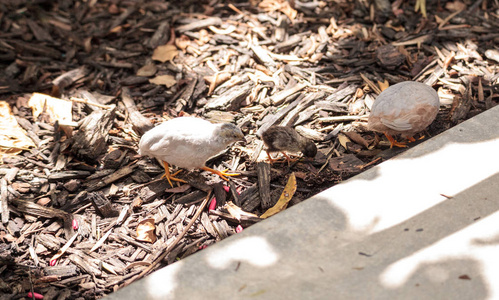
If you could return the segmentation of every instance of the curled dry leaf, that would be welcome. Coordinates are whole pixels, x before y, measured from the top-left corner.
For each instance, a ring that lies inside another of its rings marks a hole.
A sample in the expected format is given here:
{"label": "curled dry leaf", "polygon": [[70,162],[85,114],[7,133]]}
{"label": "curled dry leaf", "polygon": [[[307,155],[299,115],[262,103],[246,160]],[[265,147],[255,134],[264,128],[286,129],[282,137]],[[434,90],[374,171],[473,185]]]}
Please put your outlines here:
{"label": "curled dry leaf", "polygon": [[0,158],[3,153],[14,154],[21,152],[21,150],[26,150],[35,146],[32,140],[27,136],[26,131],[19,126],[15,118],[12,114],[10,107],[6,101],[0,101]]}
{"label": "curled dry leaf", "polygon": [[155,234],[155,223],[154,218],[149,218],[141,221],[137,226],[136,232],[137,234],[137,240],[153,243],[155,242],[157,238]]}
{"label": "curled dry leaf", "polygon": [[348,149],[347,143],[351,143],[352,142],[349,137],[348,138],[345,134],[341,133],[339,134],[338,135],[338,139],[341,145],[342,146],[346,149]]}
{"label": "curled dry leaf", "polygon": [[160,75],[153,78],[148,81],[151,83],[153,83],[159,85],[164,85],[169,88],[176,84],[176,81],[174,77],[170,75]]}
{"label": "curled dry leaf", "polygon": [[358,133],[354,131],[350,131],[352,132],[343,132],[343,134],[347,136],[351,140],[360,145],[364,146],[366,149],[369,148],[369,143]]}
{"label": "curled dry leaf", "polygon": [[178,55],[178,51],[176,46],[174,45],[168,45],[170,44],[166,45],[158,46],[154,51],[152,57],[153,60],[164,62],[174,60],[172,59]]}
{"label": "curled dry leaf", "polygon": [[265,213],[260,216],[260,218],[267,218],[278,213],[286,208],[289,202],[292,198],[297,189],[296,177],[294,173],[292,173],[289,178],[287,183],[277,203],[272,207],[268,209]]}
{"label": "curled dry leaf", "polygon": [[255,217],[259,217],[257,215],[244,211],[239,207],[232,202],[230,201],[226,203],[225,207],[229,213],[229,214],[235,218],[239,221],[241,220],[241,216]]}
{"label": "curled dry leaf", "polygon": [[41,114],[48,116],[48,120],[51,124],[57,121],[62,124],[68,124],[72,122],[72,102],[70,101],[52,97],[44,94],[34,93],[29,100],[28,105],[32,110],[34,118],[38,119]]}

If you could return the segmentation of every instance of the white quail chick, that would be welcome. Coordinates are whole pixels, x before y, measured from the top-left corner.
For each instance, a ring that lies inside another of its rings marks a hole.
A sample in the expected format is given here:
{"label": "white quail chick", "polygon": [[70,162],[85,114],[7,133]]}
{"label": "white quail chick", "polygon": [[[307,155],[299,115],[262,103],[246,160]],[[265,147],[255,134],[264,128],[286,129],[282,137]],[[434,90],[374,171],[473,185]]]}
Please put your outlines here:
{"label": "white quail chick", "polygon": [[222,151],[230,144],[236,141],[244,139],[244,135],[236,125],[228,123],[218,124],[214,124],[210,122],[199,118],[189,117],[179,117],[165,122],[146,132],[142,137],[139,144],[139,154],[149,156],[157,159],[162,162],[165,169],[164,177],[168,180],[171,186],[171,180],[185,182],[184,180],[175,178],[175,174],[170,174],[168,164],[191,170],[197,168],[211,172],[220,176],[222,179],[227,180],[226,176],[233,176],[239,174],[230,174],[209,168],[205,166],[206,160]]}

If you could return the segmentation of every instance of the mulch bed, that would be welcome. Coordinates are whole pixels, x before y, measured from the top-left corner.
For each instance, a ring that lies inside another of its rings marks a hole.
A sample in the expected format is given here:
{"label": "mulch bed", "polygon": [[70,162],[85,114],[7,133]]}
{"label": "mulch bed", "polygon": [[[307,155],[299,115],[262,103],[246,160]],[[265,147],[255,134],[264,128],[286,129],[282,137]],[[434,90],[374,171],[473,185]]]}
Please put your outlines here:
{"label": "mulch bed", "polygon": [[[498,5],[496,1],[427,1],[427,19],[414,10],[415,1],[288,1],[278,0],[248,1],[108,1],[35,0],[0,2],[0,99],[8,103],[12,114],[32,145],[6,147],[2,138],[0,174],[1,207],[0,242],[0,299],[21,299],[39,293],[46,299],[93,299],[105,296],[156,269],[193,254],[261,220],[260,216],[277,203],[292,173],[296,179],[296,190],[288,206],[294,205],[405,150],[390,149],[385,137],[366,130],[366,121],[373,102],[383,86],[407,80],[423,81],[437,89],[441,100],[440,113],[419,142],[437,134],[499,103]],[[182,171],[179,176],[189,183],[172,186],[160,178],[164,170],[155,160],[137,155],[139,136],[156,124],[181,115],[199,116],[214,122],[234,122],[245,132],[247,143],[237,143],[206,163],[212,168],[229,169],[242,174],[226,182],[211,173]],[[292,126],[301,134],[313,140],[320,150],[315,158],[268,165],[259,134],[271,125]],[[35,116],[30,106],[35,92],[69,101],[70,120],[55,119],[52,110],[62,110],[64,105],[43,104]],[[0,122],[6,122],[8,113],[3,111]]]}

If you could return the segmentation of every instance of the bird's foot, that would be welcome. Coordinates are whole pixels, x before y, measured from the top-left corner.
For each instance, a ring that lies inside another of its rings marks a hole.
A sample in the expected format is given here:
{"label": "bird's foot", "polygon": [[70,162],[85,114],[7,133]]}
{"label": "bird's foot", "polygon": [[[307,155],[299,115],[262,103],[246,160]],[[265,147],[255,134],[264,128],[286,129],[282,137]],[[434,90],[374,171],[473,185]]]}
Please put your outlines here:
{"label": "bird's foot", "polygon": [[[288,164],[288,166],[293,162],[295,162],[299,160],[300,159],[293,159],[288,156],[285,152],[281,152],[285,158],[285,162],[286,160]],[[273,159],[268,151],[267,153],[269,161],[270,164],[274,164],[276,162],[281,162],[284,160],[277,159]]]}
{"label": "bird's foot", "polygon": [[183,183],[187,183],[187,181],[174,177],[177,175],[182,171],[180,170],[179,170],[173,174],[170,174],[169,167],[167,162],[163,161],[163,166],[165,170],[165,172],[161,177],[161,179],[167,179],[167,180],[172,188],[173,186],[173,185],[171,181],[181,182]]}
{"label": "bird's foot", "polygon": [[400,148],[407,147],[408,147],[406,143],[402,142],[400,142],[396,141],[393,137],[388,134],[385,133],[385,135],[390,142],[390,148],[397,147],[402,147]]}
{"label": "bird's foot", "polygon": [[299,158],[295,159],[293,159],[286,154],[285,152],[281,152],[285,158],[288,164],[289,167],[290,165],[290,164],[295,162],[299,160]]}
{"label": "bird's foot", "polygon": [[228,181],[228,178],[226,178],[227,175],[227,177],[233,176],[238,176],[241,174],[235,173],[225,173],[229,170],[221,171],[219,171],[205,166],[200,169],[207,171],[208,171],[221,177],[223,180]]}

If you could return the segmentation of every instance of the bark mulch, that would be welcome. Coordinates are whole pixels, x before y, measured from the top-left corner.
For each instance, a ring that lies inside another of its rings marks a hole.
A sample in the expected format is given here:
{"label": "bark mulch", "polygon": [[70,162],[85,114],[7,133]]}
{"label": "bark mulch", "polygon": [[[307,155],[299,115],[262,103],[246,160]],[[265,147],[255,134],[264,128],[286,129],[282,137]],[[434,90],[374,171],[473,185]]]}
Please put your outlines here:
{"label": "bark mulch", "polygon": [[[262,220],[261,216],[281,198],[280,211],[400,153],[403,149],[390,149],[385,137],[366,130],[366,122],[374,99],[385,86],[408,80],[422,81],[436,88],[442,103],[436,121],[410,147],[496,105],[499,100],[498,1],[428,1],[426,10],[415,12],[415,1],[286,1],[282,0],[218,1],[169,1],[57,0],[11,1],[0,1],[0,154],[2,161],[0,168],[0,299],[33,298],[42,294],[45,299],[91,299],[103,297],[158,268],[173,263]],[[156,124],[181,115],[199,116],[214,122],[234,122],[245,133],[247,143],[236,143],[206,163],[212,168],[228,169],[242,174],[226,182],[208,172],[181,172],[179,176],[189,183],[172,186],[160,178],[164,170],[155,160],[137,155],[137,145],[141,135]],[[269,125],[288,125],[315,142],[319,150],[316,158],[268,164],[260,135]]]}

